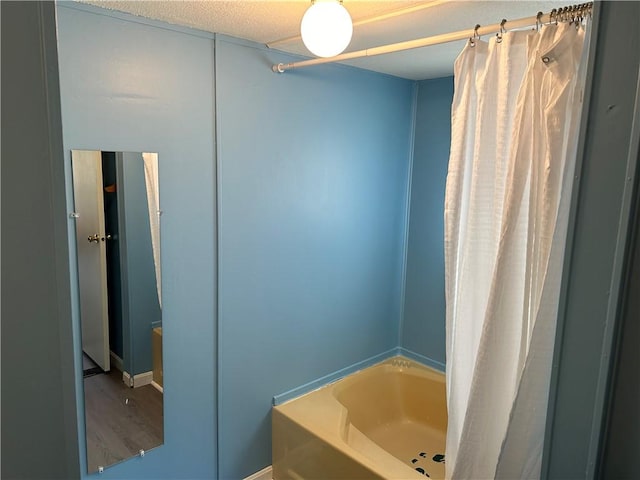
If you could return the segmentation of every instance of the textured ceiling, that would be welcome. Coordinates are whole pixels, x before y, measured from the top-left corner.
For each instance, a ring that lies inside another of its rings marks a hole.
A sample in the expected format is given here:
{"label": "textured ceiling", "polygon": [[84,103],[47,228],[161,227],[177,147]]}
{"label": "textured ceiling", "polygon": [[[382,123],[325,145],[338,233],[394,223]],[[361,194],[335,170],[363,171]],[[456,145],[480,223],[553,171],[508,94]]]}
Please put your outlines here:
{"label": "textured ceiling", "polygon": [[[499,23],[503,18],[510,19],[533,16],[539,11],[547,12],[564,4],[546,1],[512,1],[402,0],[384,1],[344,0],[344,5],[350,13],[354,22],[354,34],[347,52],[460,30],[471,29],[477,24],[485,25]],[[173,24],[224,34],[265,44],[289,38],[289,41],[279,42],[271,47],[286,52],[310,56],[298,36],[300,20],[309,4],[309,0],[292,0],[284,1],[262,0],[245,1],[241,0],[161,1],[81,0],[87,3]],[[349,61],[345,63],[367,69],[415,80],[445,76],[452,73],[454,60],[464,44],[458,42]],[[390,17],[377,20],[382,14]],[[402,10],[412,10],[403,15]]]}

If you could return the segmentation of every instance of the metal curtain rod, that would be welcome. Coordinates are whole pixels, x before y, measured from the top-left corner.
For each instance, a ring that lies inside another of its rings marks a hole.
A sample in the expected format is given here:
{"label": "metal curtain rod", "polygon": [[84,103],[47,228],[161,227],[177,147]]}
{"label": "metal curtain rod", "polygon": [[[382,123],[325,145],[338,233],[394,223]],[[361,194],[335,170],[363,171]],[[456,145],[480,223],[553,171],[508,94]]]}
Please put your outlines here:
{"label": "metal curtain rod", "polygon": [[483,27],[477,24],[473,30],[464,30],[418,39],[346,53],[327,58],[318,58],[285,64],[281,63],[272,66],[272,70],[277,73],[282,73],[289,70],[359,58],[374,56],[462,40],[478,38],[483,35],[506,32],[505,25],[508,25],[508,30],[514,30],[551,23],[574,21],[591,13],[593,2],[553,10],[545,15],[539,11],[538,15],[494,24]]}

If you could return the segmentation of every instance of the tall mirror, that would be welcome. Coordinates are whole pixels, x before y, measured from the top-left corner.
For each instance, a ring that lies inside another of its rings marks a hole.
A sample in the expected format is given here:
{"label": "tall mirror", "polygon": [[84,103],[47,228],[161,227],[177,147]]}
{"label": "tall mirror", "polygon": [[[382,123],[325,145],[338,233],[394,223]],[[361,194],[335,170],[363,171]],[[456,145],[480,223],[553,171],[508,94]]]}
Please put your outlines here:
{"label": "tall mirror", "polygon": [[87,461],[89,474],[163,444],[162,306],[159,223],[158,156],[154,153],[142,153],[72,150],[73,187],[82,339]]}

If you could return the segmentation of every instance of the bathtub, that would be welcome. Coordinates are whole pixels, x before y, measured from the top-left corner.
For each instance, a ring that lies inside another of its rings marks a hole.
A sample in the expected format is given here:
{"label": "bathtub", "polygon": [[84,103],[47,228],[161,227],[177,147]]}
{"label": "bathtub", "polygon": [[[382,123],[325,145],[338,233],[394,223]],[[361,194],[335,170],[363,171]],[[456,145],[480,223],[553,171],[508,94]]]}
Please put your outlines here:
{"label": "bathtub", "polygon": [[397,356],[278,406],[272,408],[273,437],[273,480],[298,479],[397,479],[444,478],[444,455],[447,420],[445,384],[444,374],[401,356]]}

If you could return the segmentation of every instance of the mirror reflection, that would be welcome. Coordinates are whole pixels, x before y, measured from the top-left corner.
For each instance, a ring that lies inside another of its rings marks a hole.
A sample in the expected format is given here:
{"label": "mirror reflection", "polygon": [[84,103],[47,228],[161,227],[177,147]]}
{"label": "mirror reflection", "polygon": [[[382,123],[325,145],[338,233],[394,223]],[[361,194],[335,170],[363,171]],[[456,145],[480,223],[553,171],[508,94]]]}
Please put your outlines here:
{"label": "mirror reflection", "polygon": [[73,150],[72,155],[73,184],[82,340],[87,462],[89,474],[163,444],[162,308],[159,221],[158,158],[157,153],[141,153]]}

